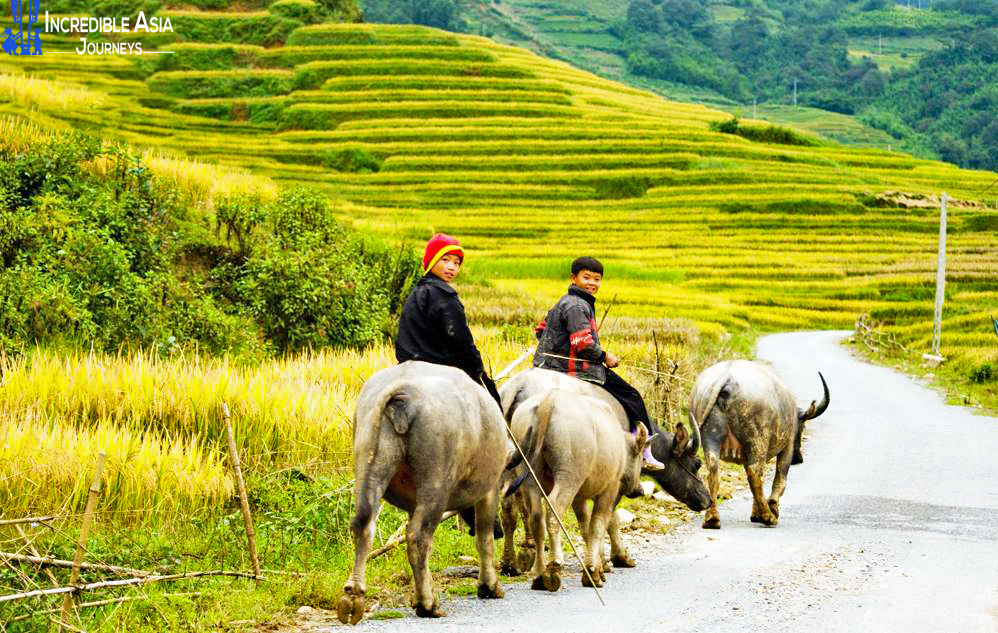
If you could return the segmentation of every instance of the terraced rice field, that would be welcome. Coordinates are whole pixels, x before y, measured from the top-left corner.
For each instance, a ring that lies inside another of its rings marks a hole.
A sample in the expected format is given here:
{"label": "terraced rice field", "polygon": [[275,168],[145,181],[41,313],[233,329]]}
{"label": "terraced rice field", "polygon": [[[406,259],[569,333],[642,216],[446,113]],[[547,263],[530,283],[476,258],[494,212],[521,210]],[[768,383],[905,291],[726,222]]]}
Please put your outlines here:
{"label": "terraced rice field", "polygon": [[[487,39],[410,26],[292,23],[262,10],[250,14],[171,12],[178,41],[155,42],[175,54],[137,58],[60,55],[2,60],[13,71],[78,84],[103,97],[99,106],[26,109],[24,98],[0,105],[0,113],[31,118],[43,126],[81,128],[160,152],[246,169],[282,184],[305,183],[328,192],[355,224],[413,242],[441,230],[460,236],[469,249],[468,277],[508,293],[527,293],[540,302],[552,301],[564,290],[566,262],[580,254],[596,254],[608,264],[606,291],[619,315],[688,318],[708,328],[753,326],[768,329],[848,327],[863,313],[899,326],[896,331],[918,351],[927,347],[930,336],[938,212],[926,200],[945,191],[960,202],[950,206],[949,279],[943,353],[970,367],[998,357],[988,316],[998,305],[998,245],[994,173],[974,172],[897,153],[822,144],[813,147],[764,144],[710,130],[709,124],[730,116],[705,107],[674,102]],[[337,157],[345,150],[360,150],[381,166],[361,172],[336,171]],[[898,191],[921,206],[904,207],[879,194]],[[67,49],[74,41],[48,38],[48,50]]]}

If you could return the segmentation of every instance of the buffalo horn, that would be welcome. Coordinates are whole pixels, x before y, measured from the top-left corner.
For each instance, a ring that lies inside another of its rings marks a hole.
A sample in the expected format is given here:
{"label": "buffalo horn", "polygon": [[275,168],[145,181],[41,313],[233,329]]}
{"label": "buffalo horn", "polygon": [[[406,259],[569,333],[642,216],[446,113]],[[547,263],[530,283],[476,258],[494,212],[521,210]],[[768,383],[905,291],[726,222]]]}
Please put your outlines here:
{"label": "buffalo horn", "polygon": [[813,402],[807,411],[800,416],[802,421],[815,418],[823,414],[829,405],[830,399],[830,395],[829,390],[821,372],[818,373],[823,386],[823,398],[821,402],[817,404]]}
{"label": "buffalo horn", "polygon": [[695,455],[701,446],[701,437],[699,424],[691,408],[688,413],[688,416],[694,440],[694,444],[692,450],[692,454]]}

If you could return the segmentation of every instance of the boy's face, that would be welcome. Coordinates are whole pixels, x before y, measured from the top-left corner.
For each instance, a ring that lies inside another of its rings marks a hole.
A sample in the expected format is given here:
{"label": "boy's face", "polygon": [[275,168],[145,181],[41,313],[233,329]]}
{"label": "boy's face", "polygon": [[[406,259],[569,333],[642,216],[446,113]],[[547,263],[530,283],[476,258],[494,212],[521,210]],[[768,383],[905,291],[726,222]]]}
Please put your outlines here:
{"label": "boy's face", "polygon": [[571,281],[573,285],[594,296],[598,291],[600,287],[603,275],[589,270],[583,269],[576,275],[571,275]]}
{"label": "boy's face", "polygon": [[462,259],[457,254],[446,254],[431,268],[430,272],[449,283],[459,274],[462,263]]}

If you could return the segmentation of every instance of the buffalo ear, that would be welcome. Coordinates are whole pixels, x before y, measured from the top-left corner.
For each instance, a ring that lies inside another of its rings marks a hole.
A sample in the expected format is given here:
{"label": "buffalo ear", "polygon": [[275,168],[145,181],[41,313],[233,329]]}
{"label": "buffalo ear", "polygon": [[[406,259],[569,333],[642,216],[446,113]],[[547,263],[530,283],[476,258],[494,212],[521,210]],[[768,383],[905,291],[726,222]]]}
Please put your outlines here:
{"label": "buffalo ear", "polygon": [[683,454],[690,442],[690,436],[685,426],[681,423],[677,423],[674,438],[672,450],[672,454],[677,457]]}

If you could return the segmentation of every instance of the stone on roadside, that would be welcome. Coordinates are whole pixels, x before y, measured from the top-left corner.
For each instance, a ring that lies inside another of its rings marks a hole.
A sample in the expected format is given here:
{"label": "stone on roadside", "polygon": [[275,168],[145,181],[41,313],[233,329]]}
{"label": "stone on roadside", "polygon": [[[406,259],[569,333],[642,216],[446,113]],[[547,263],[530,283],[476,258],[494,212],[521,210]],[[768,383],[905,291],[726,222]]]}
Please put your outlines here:
{"label": "stone on roadside", "polygon": [[616,511],[620,526],[625,526],[631,524],[635,519],[635,515],[631,512],[623,508],[618,508]]}

